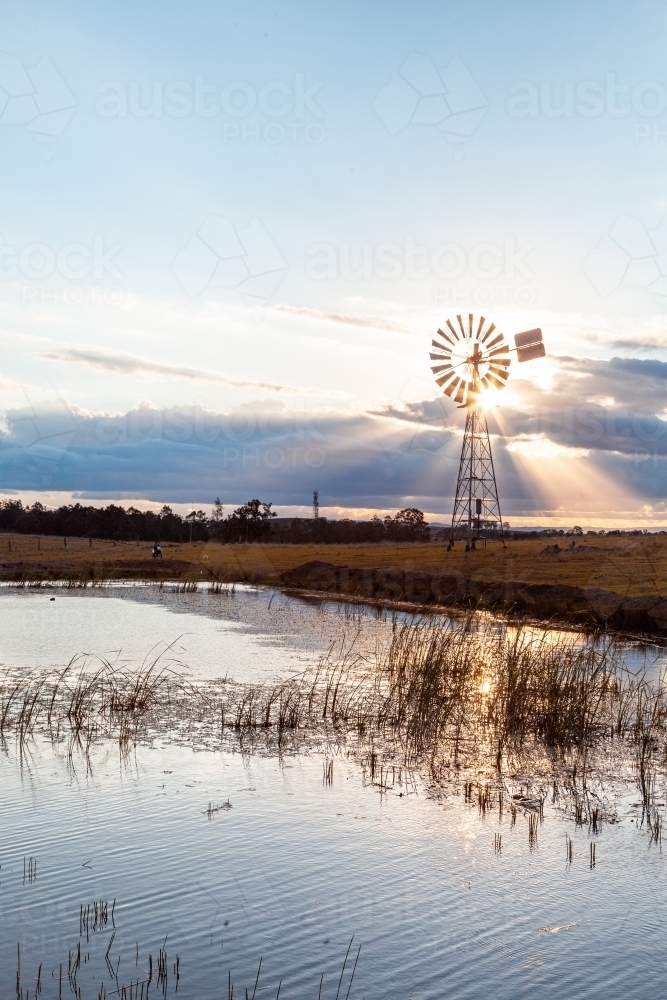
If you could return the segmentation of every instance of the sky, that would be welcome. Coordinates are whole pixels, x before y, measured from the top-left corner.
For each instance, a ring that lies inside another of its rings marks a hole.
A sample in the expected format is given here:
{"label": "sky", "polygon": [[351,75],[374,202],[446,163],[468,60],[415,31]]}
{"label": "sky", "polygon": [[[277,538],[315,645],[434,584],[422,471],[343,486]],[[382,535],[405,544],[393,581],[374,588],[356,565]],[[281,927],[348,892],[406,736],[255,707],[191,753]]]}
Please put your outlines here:
{"label": "sky", "polygon": [[465,414],[435,386],[428,359],[431,336],[456,312],[487,316],[506,336],[541,326],[547,357],[512,367],[507,388],[489,403],[488,418],[503,516],[514,526],[667,527],[667,127],[666,8],[658,3],[397,2],[279,3],[25,3],[3,8],[0,73],[0,496],[54,504],[73,501],[208,509],[218,495],[228,510],[255,496],[285,515],[308,514],[315,488],[325,515],[363,517],[416,505],[443,524],[451,515]]}

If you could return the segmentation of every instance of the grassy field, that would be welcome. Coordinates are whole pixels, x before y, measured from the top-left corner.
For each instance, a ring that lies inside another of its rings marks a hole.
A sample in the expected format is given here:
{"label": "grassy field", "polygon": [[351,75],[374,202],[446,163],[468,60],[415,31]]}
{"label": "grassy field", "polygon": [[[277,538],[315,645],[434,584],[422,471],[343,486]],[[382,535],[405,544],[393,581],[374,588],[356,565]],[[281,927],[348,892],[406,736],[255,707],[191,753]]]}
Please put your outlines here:
{"label": "grassy field", "polygon": [[217,543],[163,544],[164,560],[152,560],[150,543],[122,542],[67,538],[44,537],[0,534],[0,580],[17,580],[84,578],[92,580],[104,578],[243,581],[275,584],[282,572],[316,559],[339,566],[385,568],[435,574],[453,572],[486,582],[511,581],[540,584],[566,584],[586,588],[600,588],[626,596],[667,595],[667,536],[655,536],[577,539],[577,550],[548,555],[543,551],[549,542],[544,540],[509,541],[506,550],[498,543],[489,543],[488,548],[467,553],[461,543],[448,553],[446,545],[438,543],[423,544],[279,545],[221,545]]}

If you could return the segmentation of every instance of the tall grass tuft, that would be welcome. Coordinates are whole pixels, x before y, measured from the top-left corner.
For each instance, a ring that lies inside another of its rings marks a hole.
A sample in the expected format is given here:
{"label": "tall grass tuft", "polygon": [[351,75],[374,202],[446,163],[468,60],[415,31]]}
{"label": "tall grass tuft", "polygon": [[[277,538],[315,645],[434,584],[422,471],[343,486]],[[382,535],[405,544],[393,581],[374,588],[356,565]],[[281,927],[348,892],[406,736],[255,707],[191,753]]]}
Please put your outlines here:
{"label": "tall grass tuft", "polygon": [[[655,807],[657,780],[667,764],[667,703],[662,688],[624,669],[619,648],[603,636],[592,642],[543,630],[480,629],[472,616],[446,626],[425,619],[393,624],[390,642],[370,663],[357,654],[353,634],[331,647],[312,676],[300,675],[276,684],[237,684],[227,678],[194,684],[164,666],[163,652],[154,653],[137,670],[119,669],[104,660],[80,656],[58,672],[28,675],[7,670],[0,678],[0,740],[12,733],[22,748],[37,731],[83,743],[111,737],[124,747],[158,732],[180,740],[248,750],[259,744],[282,753],[286,747],[318,743],[330,757],[330,748],[348,741],[383,790],[394,766],[425,767],[434,783],[462,777],[466,801],[473,802],[472,767],[485,783],[477,783],[477,805],[482,814],[497,806],[502,817],[502,776],[523,775],[526,787],[535,775],[544,783],[538,796],[520,795],[520,804],[531,798],[540,805],[553,784],[553,802],[561,795],[570,803],[577,823],[596,832],[605,817],[588,790],[596,760],[606,757],[614,768],[631,767],[641,792],[646,825],[654,842],[661,839],[661,819]],[[556,769],[566,776],[559,786],[553,775]],[[516,804],[508,806],[514,823]]]}

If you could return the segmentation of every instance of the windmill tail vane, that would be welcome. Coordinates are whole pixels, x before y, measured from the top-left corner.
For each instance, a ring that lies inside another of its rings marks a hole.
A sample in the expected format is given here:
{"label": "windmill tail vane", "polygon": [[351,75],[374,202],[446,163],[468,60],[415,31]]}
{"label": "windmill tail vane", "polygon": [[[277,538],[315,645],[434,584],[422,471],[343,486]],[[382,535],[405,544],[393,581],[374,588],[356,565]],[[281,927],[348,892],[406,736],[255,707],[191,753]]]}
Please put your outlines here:
{"label": "windmill tail vane", "polygon": [[456,536],[465,535],[466,551],[481,540],[485,543],[483,528],[499,529],[499,538],[505,543],[502,518],[486,416],[482,401],[484,394],[491,390],[503,390],[509,376],[511,353],[515,353],[517,362],[521,363],[545,356],[542,331],[538,328],[516,334],[513,348],[509,347],[502,332],[483,316],[469,315],[465,318],[458,314],[454,320],[448,319],[432,341],[431,369],[442,392],[467,411],[463,443],[459,467],[448,550],[452,548]]}

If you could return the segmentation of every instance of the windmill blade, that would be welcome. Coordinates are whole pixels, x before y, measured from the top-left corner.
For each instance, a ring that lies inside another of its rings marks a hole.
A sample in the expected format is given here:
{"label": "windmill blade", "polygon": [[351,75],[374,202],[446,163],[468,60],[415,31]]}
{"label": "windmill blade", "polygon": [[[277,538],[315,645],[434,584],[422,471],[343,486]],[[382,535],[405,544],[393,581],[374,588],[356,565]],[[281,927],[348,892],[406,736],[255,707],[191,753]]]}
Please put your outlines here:
{"label": "windmill blade", "polygon": [[468,319],[469,337],[472,338],[473,318],[473,314],[468,314]]}
{"label": "windmill blade", "polygon": [[487,357],[491,358],[496,357],[502,355],[509,357],[507,345],[504,343],[492,350],[488,351]]}
{"label": "windmill blade", "polygon": [[505,388],[505,382],[489,371],[480,381],[480,383],[484,388],[501,389]]}
{"label": "windmill blade", "polygon": [[482,381],[487,381],[487,385],[489,382],[493,388],[503,389],[506,384],[490,372],[489,372]]}
{"label": "windmill blade", "polygon": [[489,369],[489,373],[487,374],[492,374],[504,380],[507,380],[509,375],[509,368],[503,368],[491,365]]}
{"label": "windmill blade", "polygon": [[455,374],[449,373],[437,379],[436,380],[436,384],[440,386],[445,393],[451,395],[450,388],[458,381],[458,377]]}
{"label": "windmill blade", "polygon": [[480,339],[480,335],[485,322],[485,317],[481,316],[479,322],[476,334],[476,339],[478,340]]}
{"label": "windmill blade", "polygon": [[493,381],[494,385],[500,388],[505,388],[509,373],[507,370],[500,369],[498,370],[488,370],[486,377]]}
{"label": "windmill blade", "polygon": [[468,387],[468,383],[462,381],[457,391],[455,396],[453,396],[454,401],[460,405],[464,404],[466,400]]}
{"label": "windmill blade", "polygon": [[490,349],[499,344],[504,342],[504,338],[502,333],[499,334],[486,344],[486,349]]}
{"label": "windmill blade", "polygon": [[463,323],[462,318],[460,314],[457,314],[457,317],[456,317],[464,339],[466,338],[465,329]]}
{"label": "windmill blade", "polygon": [[447,356],[451,356],[452,352],[452,348],[448,345],[439,345],[436,341],[432,341],[432,347],[442,354]]}
{"label": "windmill blade", "polygon": [[443,365],[435,366],[431,366],[431,371],[435,374],[441,374],[444,372],[453,373],[454,371],[453,367],[449,364],[445,364]]}
{"label": "windmill blade", "polygon": [[461,338],[449,319],[447,319],[446,324],[450,330],[453,335],[454,339],[454,343],[457,343]]}
{"label": "windmill blade", "polygon": [[[447,377],[442,379],[442,384],[443,392],[449,396],[452,397],[458,389],[462,382],[461,378],[456,377],[451,380],[448,385],[443,384],[447,381]],[[439,385],[441,380],[437,380]]]}
{"label": "windmill blade", "polygon": [[495,324],[491,323],[490,327],[489,328],[483,336],[481,343],[485,343],[488,338],[493,332],[496,329]]}
{"label": "windmill blade", "polygon": [[[451,367],[453,370],[466,364],[465,360],[461,360],[456,362],[453,360],[452,355],[448,355],[444,356],[431,353],[429,356],[430,360],[444,363],[438,370],[441,370],[445,367]],[[435,372],[437,370],[431,365],[431,370]]]}
{"label": "windmill blade", "polygon": [[440,328],[438,328],[437,334],[443,338],[446,342],[453,346],[456,341],[450,337],[451,336]]}

